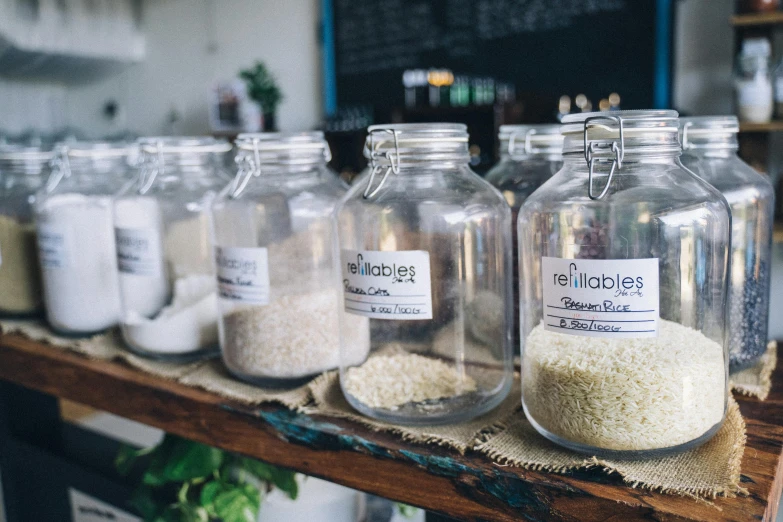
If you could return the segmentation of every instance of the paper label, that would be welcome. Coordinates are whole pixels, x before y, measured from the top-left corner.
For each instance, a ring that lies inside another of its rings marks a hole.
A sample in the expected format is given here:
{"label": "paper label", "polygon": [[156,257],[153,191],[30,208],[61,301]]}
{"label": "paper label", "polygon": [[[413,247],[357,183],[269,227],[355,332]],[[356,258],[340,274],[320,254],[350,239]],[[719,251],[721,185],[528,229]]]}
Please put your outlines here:
{"label": "paper label", "polygon": [[432,300],[429,253],[425,251],[365,251],[343,250],[341,259],[344,291],[344,306],[346,312],[372,318],[398,320],[415,320],[432,319]]}
{"label": "paper label", "polygon": [[268,253],[267,248],[259,247],[250,248],[244,247],[216,247],[216,261],[219,296],[225,299],[257,305],[265,305],[269,303],[270,286],[268,264]]}
{"label": "paper label", "polygon": [[70,263],[68,248],[68,232],[66,228],[60,225],[46,223],[38,224],[37,231],[37,239],[39,250],[39,257],[42,268],[47,269],[60,269],[68,267]]}
{"label": "paper label", "polygon": [[659,313],[659,259],[599,260],[567,259],[544,257],[542,263],[544,322],[546,330],[565,334],[613,338],[634,338],[657,337]]}
{"label": "paper label", "polygon": [[71,520],[74,522],[101,522],[105,521],[122,522],[141,522],[141,519],[126,512],[112,505],[94,498],[73,488],[69,488],[69,496],[71,508]]}
{"label": "paper label", "polygon": [[156,276],[162,273],[162,256],[159,238],[156,230],[151,228],[127,228],[115,227],[115,234],[118,269],[122,273],[144,276]]}

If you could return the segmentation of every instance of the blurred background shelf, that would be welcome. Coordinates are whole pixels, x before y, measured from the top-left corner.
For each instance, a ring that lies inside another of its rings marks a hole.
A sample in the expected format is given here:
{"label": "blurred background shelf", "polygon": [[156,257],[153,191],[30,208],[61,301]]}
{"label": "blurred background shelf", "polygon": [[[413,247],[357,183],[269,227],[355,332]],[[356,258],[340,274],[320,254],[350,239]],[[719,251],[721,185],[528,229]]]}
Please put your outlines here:
{"label": "blurred background shelf", "polygon": [[775,120],[765,123],[754,123],[740,122],[740,132],[748,133],[769,132],[774,132],[783,131],[783,120]]}
{"label": "blurred background shelf", "polygon": [[768,13],[760,13],[733,15],[730,20],[732,25],[739,27],[746,27],[768,25],[779,25],[783,24],[783,12],[772,12]]}

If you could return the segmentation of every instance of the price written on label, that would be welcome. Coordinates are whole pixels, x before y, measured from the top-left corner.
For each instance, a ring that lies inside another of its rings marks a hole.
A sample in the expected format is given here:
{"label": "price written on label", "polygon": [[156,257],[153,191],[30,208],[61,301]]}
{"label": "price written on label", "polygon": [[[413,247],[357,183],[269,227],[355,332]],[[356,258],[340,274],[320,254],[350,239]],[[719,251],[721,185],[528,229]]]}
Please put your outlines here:
{"label": "price written on label", "polygon": [[425,251],[365,251],[343,250],[341,258],[344,292],[344,304],[346,312],[373,318],[395,320],[423,320],[432,318],[432,306],[429,253]]}
{"label": "price written on label", "polygon": [[658,259],[606,260],[578,260],[544,257],[542,261],[542,273],[544,309],[544,326],[546,330],[575,335],[615,338],[657,337],[659,313]]}

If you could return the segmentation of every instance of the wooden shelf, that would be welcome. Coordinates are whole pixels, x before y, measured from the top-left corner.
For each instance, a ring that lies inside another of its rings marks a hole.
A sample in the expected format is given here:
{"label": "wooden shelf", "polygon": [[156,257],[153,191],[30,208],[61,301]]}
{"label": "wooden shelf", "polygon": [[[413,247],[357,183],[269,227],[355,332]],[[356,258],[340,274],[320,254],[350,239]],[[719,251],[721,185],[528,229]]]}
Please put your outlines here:
{"label": "wooden shelf", "polygon": [[773,120],[767,123],[752,123],[740,122],[740,132],[747,133],[774,132],[783,131],[783,120]]}
{"label": "wooden shelf", "polygon": [[779,364],[775,376],[775,386],[767,402],[739,397],[740,408],[747,422],[748,440],[742,464],[742,483],[751,494],[731,499],[719,498],[712,505],[686,498],[650,492],[625,486],[618,477],[595,470],[559,474],[530,471],[496,464],[480,454],[462,454],[440,446],[411,444],[389,434],[375,432],[348,420],[299,414],[277,406],[250,407],[133,369],[120,363],[92,360],[13,335],[0,336],[0,379],[142,422],[175,434],[359,489],[460,519],[577,521],[581,520],[774,521],[783,483],[783,364]]}
{"label": "wooden shelf", "polygon": [[783,11],[774,11],[776,12],[764,13],[742,14],[732,16],[730,20],[732,25],[736,27],[766,26],[783,24]]}

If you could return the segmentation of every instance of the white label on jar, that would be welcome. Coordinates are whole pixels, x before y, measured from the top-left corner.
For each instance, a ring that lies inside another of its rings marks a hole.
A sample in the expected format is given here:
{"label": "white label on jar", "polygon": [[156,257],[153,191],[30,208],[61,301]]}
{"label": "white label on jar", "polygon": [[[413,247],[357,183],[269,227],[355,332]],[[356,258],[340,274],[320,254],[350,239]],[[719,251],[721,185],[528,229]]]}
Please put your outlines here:
{"label": "white label on jar", "polygon": [[39,255],[41,266],[45,269],[60,269],[68,267],[70,263],[68,247],[68,235],[66,227],[54,224],[44,223],[37,226],[37,239],[39,250]]}
{"label": "white label on jar", "polygon": [[226,299],[250,304],[263,305],[269,304],[270,283],[269,277],[267,248],[259,247],[250,248],[244,247],[216,247],[216,260],[219,297]]}
{"label": "white label on jar", "polygon": [[628,338],[657,337],[659,313],[659,259],[601,260],[567,259],[542,257],[543,304],[543,319],[546,330],[560,333],[593,337]]}
{"label": "white label on jar", "polygon": [[162,258],[160,244],[156,230],[151,228],[127,228],[115,227],[115,236],[118,268],[121,273],[145,276],[156,276],[162,273]]}
{"label": "white label on jar", "polygon": [[371,318],[399,320],[415,320],[432,319],[432,300],[429,253],[425,251],[365,251],[343,250],[341,259],[344,291],[344,306],[346,312]]}

